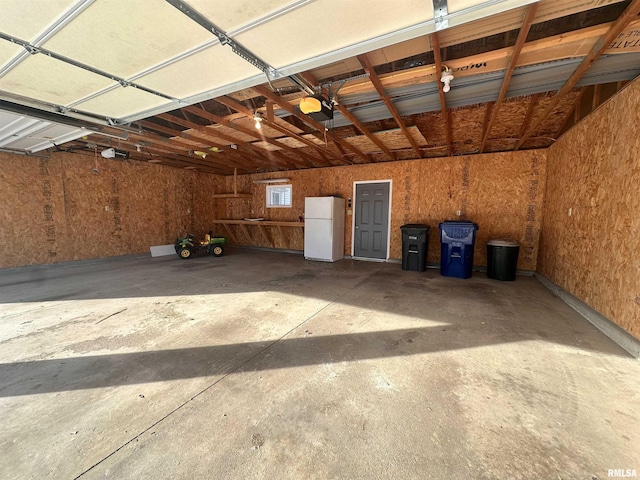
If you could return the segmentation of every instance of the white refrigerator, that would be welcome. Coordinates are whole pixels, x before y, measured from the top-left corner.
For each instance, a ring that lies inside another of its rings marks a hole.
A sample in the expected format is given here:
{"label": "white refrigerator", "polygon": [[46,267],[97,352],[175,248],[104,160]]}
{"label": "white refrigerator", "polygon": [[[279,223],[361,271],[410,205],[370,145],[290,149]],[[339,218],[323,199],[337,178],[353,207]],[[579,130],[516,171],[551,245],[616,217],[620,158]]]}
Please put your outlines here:
{"label": "white refrigerator", "polygon": [[344,237],[345,203],[344,199],[336,197],[306,197],[305,201],[304,234],[304,253],[305,259],[310,260],[333,262],[343,259],[344,253]]}

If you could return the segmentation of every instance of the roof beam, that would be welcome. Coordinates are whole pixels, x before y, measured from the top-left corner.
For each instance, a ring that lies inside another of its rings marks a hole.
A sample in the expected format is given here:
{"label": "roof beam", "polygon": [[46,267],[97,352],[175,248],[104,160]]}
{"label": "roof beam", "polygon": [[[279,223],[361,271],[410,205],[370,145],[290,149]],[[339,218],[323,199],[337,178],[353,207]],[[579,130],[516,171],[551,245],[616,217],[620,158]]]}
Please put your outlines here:
{"label": "roof beam", "polygon": [[396,157],[382,141],[377,137],[359,121],[347,108],[340,104],[337,104],[336,107],[342,114],[346,118],[350,121],[355,128],[356,128],[387,155],[391,161],[396,160]]}
{"label": "roof beam", "polygon": [[[150,146],[143,147],[148,153],[160,157],[156,160],[160,160],[163,164],[174,167],[179,168],[191,167],[201,171],[207,171],[211,173],[220,173],[216,166],[206,163],[201,160],[196,159],[179,154],[167,149]],[[155,160],[153,159],[145,158],[144,153],[130,152],[130,159],[144,161]],[[93,135],[88,138],[97,145],[107,147],[111,144],[103,140],[94,140]],[[133,142],[121,141],[121,145],[127,145],[134,146]]]}
{"label": "roof beam", "polygon": [[[277,152],[271,152],[254,146],[249,143],[239,142],[238,139],[218,131],[214,132],[202,126],[190,121],[166,113],[155,116],[158,118],[172,122],[192,129],[205,137],[217,137],[237,145],[244,150],[245,154],[253,156],[257,153],[258,164],[263,164],[266,159],[278,166],[282,168],[291,168],[292,164],[283,164],[282,162],[275,159]],[[251,154],[247,151],[251,151]],[[268,154],[274,154],[272,156]]]}
{"label": "roof beam", "polygon": [[443,119],[446,136],[447,155],[452,156],[452,133],[451,124],[446,105],[446,101],[442,83],[440,80],[440,74],[442,71],[442,62],[438,36],[435,32],[431,34],[431,41],[434,54],[434,59],[436,68],[436,72],[435,76],[438,87],[441,109],[441,115]]}
{"label": "roof beam", "polygon": [[[165,140],[160,140],[156,138],[158,136],[152,136],[141,134],[130,134],[130,140],[134,140],[137,145],[144,143],[141,148],[152,148],[169,152],[195,160],[203,165],[208,165],[221,169],[230,170],[235,167],[235,163],[223,158],[216,158],[217,154],[212,152],[205,158],[193,158],[186,154],[189,150],[193,150],[195,148],[186,144],[182,144]],[[245,167],[241,167],[244,171],[249,172]]]}
{"label": "roof beam", "polygon": [[537,105],[541,95],[540,93],[532,95],[525,114],[521,128],[518,135],[518,138],[521,138],[529,127],[534,110]]}
{"label": "roof beam", "polygon": [[370,158],[356,147],[338,137],[332,132],[328,131],[323,125],[304,114],[297,112],[289,102],[278,96],[269,89],[261,85],[252,88],[261,95],[277,104],[282,108],[288,112],[314,128],[319,132],[326,132],[328,137],[337,145],[340,145],[345,150],[350,150],[367,163],[371,162]]}
{"label": "roof beam", "polygon": [[632,0],[621,16],[613,24],[606,33],[597,40],[587,55],[561,88],[557,92],[547,107],[538,118],[538,120],[531,125],[517,143],[514,150],[518,150],[555,108],[561,99],[567,95],[594,63],[610,45],[613,40],[624,30],[631,21],[635,20],[640,12],[640,0]]}
{"label": "roof beam", "polygon": [[[263,123],[272,128],[308,146],[316,149],[320,155],[323,155],[323,159],[327,162],[325,154],[327,154],[339,160],[342,160],[339,156],[314,142],[291,131],[285,127],[279,124],[273,114],[273,103],[269,101],[266,103],[267,107],[267,116],[263,118]],[[253,112],[241,103],[229,97],[223,96],[214,99],[215,101],[249,117],[253,117]],[[270,116],[274,118],[271,121],[269,118]]]}
{"label": "roof beam", "polygon": [[[337,99],[336,99],[335,108],[339,110],[345,118],[351,122],[353,127],[358,130],[363,134],[387,155],[391,161],[396,160],[397,157],[391,152],[387,146],[366,127],[344,106],[337,102]],[[301,72],[300,76],[310,84],[315,86],[318,82],[314,75],[310,72]]]}
{"label": "roof beam", "polygon": [[389,111],[411,145],[418,158],[422,158],[422,155],[419,146],[409,131],[404,121],[383,86],[377,74],[373,65],[365,53],[357,57],[365,72],[369,75],[369,79]]}
{"label": "roof beam", "polygon": [[[311,72],[308,71],[304,72],[300,72],[297,76],[299,77],[309,85],[313,86],[319,84],[319,83],[315,76]],[[348,110],[337,103],[337,98],[334,107],[344,114],[343,109]],[[346,153],[342,147],[338,144],[335,144],[342,155],[346,155]],[[327,88],[322,89],[322,93],[328,96]],[[345,114],[345,118],[351,121],[351,124],[355,125],[353,121],[352,122]],[[389,157],[393,160],[394,158],[389,152]],[[346,111],[350,114],[351,112]]]}
{"label": "roof beam", "polygon": [[[206,149],[212,147],[216,147],[223,150],[227,157],[230,166],[238,167],[243,169],[249,171],[244,164],[248,161],[255,165],[262,164],[262,159],[257,159],[249,155],[249,152],[242,152],[231,149],[226,145],[211,140],[208,135],[195,133],[189,133],[146,121],[142,121],[138,124],[146,129],[140,134],[148,137],[182,146],[187,150],[193,150],[194,145],[180,141],[181,138],[200,144],[200,148]],[[173,138],[166,138],[148,131],[150,130],[156,130],[172,136]]]}
{"label": "roof beam", "polygon": [[487,124],[481,144],[479,153],[483,153],[488,138],[499,109],[507,93],[511,78],[516,67],[522,50],[537,10],[538,4],[535,3],[528,6],[526,13],[515,44],[512,50],[511,56],[497,100],[493,106],[489,120]]}
{"label": "roof beam", "polygon": [[[185,151],[193,150],[197,148],[201,150],[208,150],[214,146],[224,151],[215,154],[223,159],[232,167],[238,167],[247,171],[245,167],[237,161],[246,162],[246,158],[242,157],[241,154],[229,148],[225,145],[194,136],[180,131],[161,126],[162,127],[158,130],[173,136],[170,139],[153,133],[148,130],[143,130],[137,135],[141,137],[143,142],[148,141],[166,145],[167,144],[173,145]],[[140,122],[141,126],[148,126],[145,128],[152,129],[158,125],[148,122]],[[198,147],[181,139],[189,140],[199,144]]]}
{"label": "roof beam", "polygon": [[255,138],[259,141],[264,141],[274,146],[287,151],[303,158],[307,161],[307,165],[301,164],[299,165],[302,166],[313,167],[318,160],[317,158],[310,155],[305,152],[298,151],[298,150],[283,143],[277,139],[270,138],[256,130],[252,130],[248,128],[236,124],[227,119],[221,117],[201,108],[193,106],[189,106],[182,109],[206,119],[220,124],[244,134]]}

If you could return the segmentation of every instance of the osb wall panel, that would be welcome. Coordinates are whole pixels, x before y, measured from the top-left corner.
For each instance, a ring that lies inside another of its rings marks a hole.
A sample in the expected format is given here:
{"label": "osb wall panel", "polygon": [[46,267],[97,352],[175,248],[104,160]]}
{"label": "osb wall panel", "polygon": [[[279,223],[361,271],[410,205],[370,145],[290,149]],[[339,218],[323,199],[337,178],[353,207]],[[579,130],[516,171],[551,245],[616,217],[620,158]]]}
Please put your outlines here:
{"label": "osb wall panel", "polygon": [[555,283],[625,329],[640,339],[640,221],[640,191],[640,137],[637,130],[640,123],[640,81],[636,80],[618,93],[591,115],[574,127],[549,149],[549,159],[545,209],[538,270]]}
{"label": "osb wall panel", "polygon": [[[522,243],[518,265],[519,269],[534,270],[536,265],[546,160],[545,150],[504,153],[381,163],[239,176],[238,191],[253,193],[251,199],[227,199],[224,215],[221,209],[217,210],[221,218],[237,219],[262,217],[266,220],[297,221],[304,213],[304,197],[338,195],[346,199],[353,198],[355,181],[392,180],[390,258],[401,259],[401,226],[408,223],[425,223],[431,227],[428,260],[437,263],[440,258],[438,223],[444,220],[457,219],[456,211],[461,210],[461,219],[472,220],[480,225],[476,247],[475,264],[486,265],[486,241],[491,238],[511,237]],[[289,177],[293,193],[292,208],[266,208],[266,184],[255,184],[254,179]],[[303,238],[299,228],[282,228],[282,234],[274,231],[271,237],[276,247],[303,250]],[[267,246],[255,227],[248,227],[249,237],[240,228],[236,229],[238,243],[257,246]],[[347,213],[345,224],[345,254],[351,254],[352,232],[352,216]],[[233,191],[232,177],[227,177],[227,191]]]}
{"label": "osb wall panel", "polygon": [[[149,246],[172,243],[178,235],[188,231],[201,235],[209,229],[210,222],[216,215],[216,203],[202,194],[215,187],[216,176],[133,161],[125,162],[55,152],[49,159],[0,154],[0,218],[2,226],[0,240],[7,248],[1,249],[0,268],[149,252]],[[98,174],[92,170],[97,166]]]}

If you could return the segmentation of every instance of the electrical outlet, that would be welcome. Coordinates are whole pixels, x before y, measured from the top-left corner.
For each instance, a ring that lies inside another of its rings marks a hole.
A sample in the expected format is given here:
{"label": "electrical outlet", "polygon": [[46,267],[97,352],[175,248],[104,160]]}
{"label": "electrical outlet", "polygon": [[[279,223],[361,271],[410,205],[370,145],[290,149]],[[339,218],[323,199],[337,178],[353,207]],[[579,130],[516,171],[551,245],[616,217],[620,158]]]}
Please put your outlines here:
{"label": "electrical outlet", "polygon": [[105,206],[105,211],[108,212],[109,212],[110,208],[109,206]]}

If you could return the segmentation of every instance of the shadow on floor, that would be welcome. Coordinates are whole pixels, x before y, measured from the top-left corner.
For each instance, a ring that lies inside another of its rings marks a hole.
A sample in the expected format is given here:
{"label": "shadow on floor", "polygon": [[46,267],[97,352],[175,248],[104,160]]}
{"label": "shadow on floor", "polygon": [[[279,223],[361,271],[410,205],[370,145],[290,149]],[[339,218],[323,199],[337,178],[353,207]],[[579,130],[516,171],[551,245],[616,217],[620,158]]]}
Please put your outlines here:
{"label": "shadow on floor", "polygon": [[[513,332],[500,334],[453,325],[440,325],[423,328],[401,329],[361,333],[319,336],[307,333],[306,337],[286,338],[278,341],[245,343],[143,352],[86,356],[49,360],[20,362],[0,364],[0,397],[6,397],[147,383],[201,377],[212,377],[241,372],[246,367],[248,371],[277,369],[391,357],[408,356],[518,342],[535,341],[547,341],[543,338]],[[629,356],[612,343],[609,353],[614,355]],[[571,345],[583,349],[584,345]],[[598,351],[604,350],[600,345]]]}

